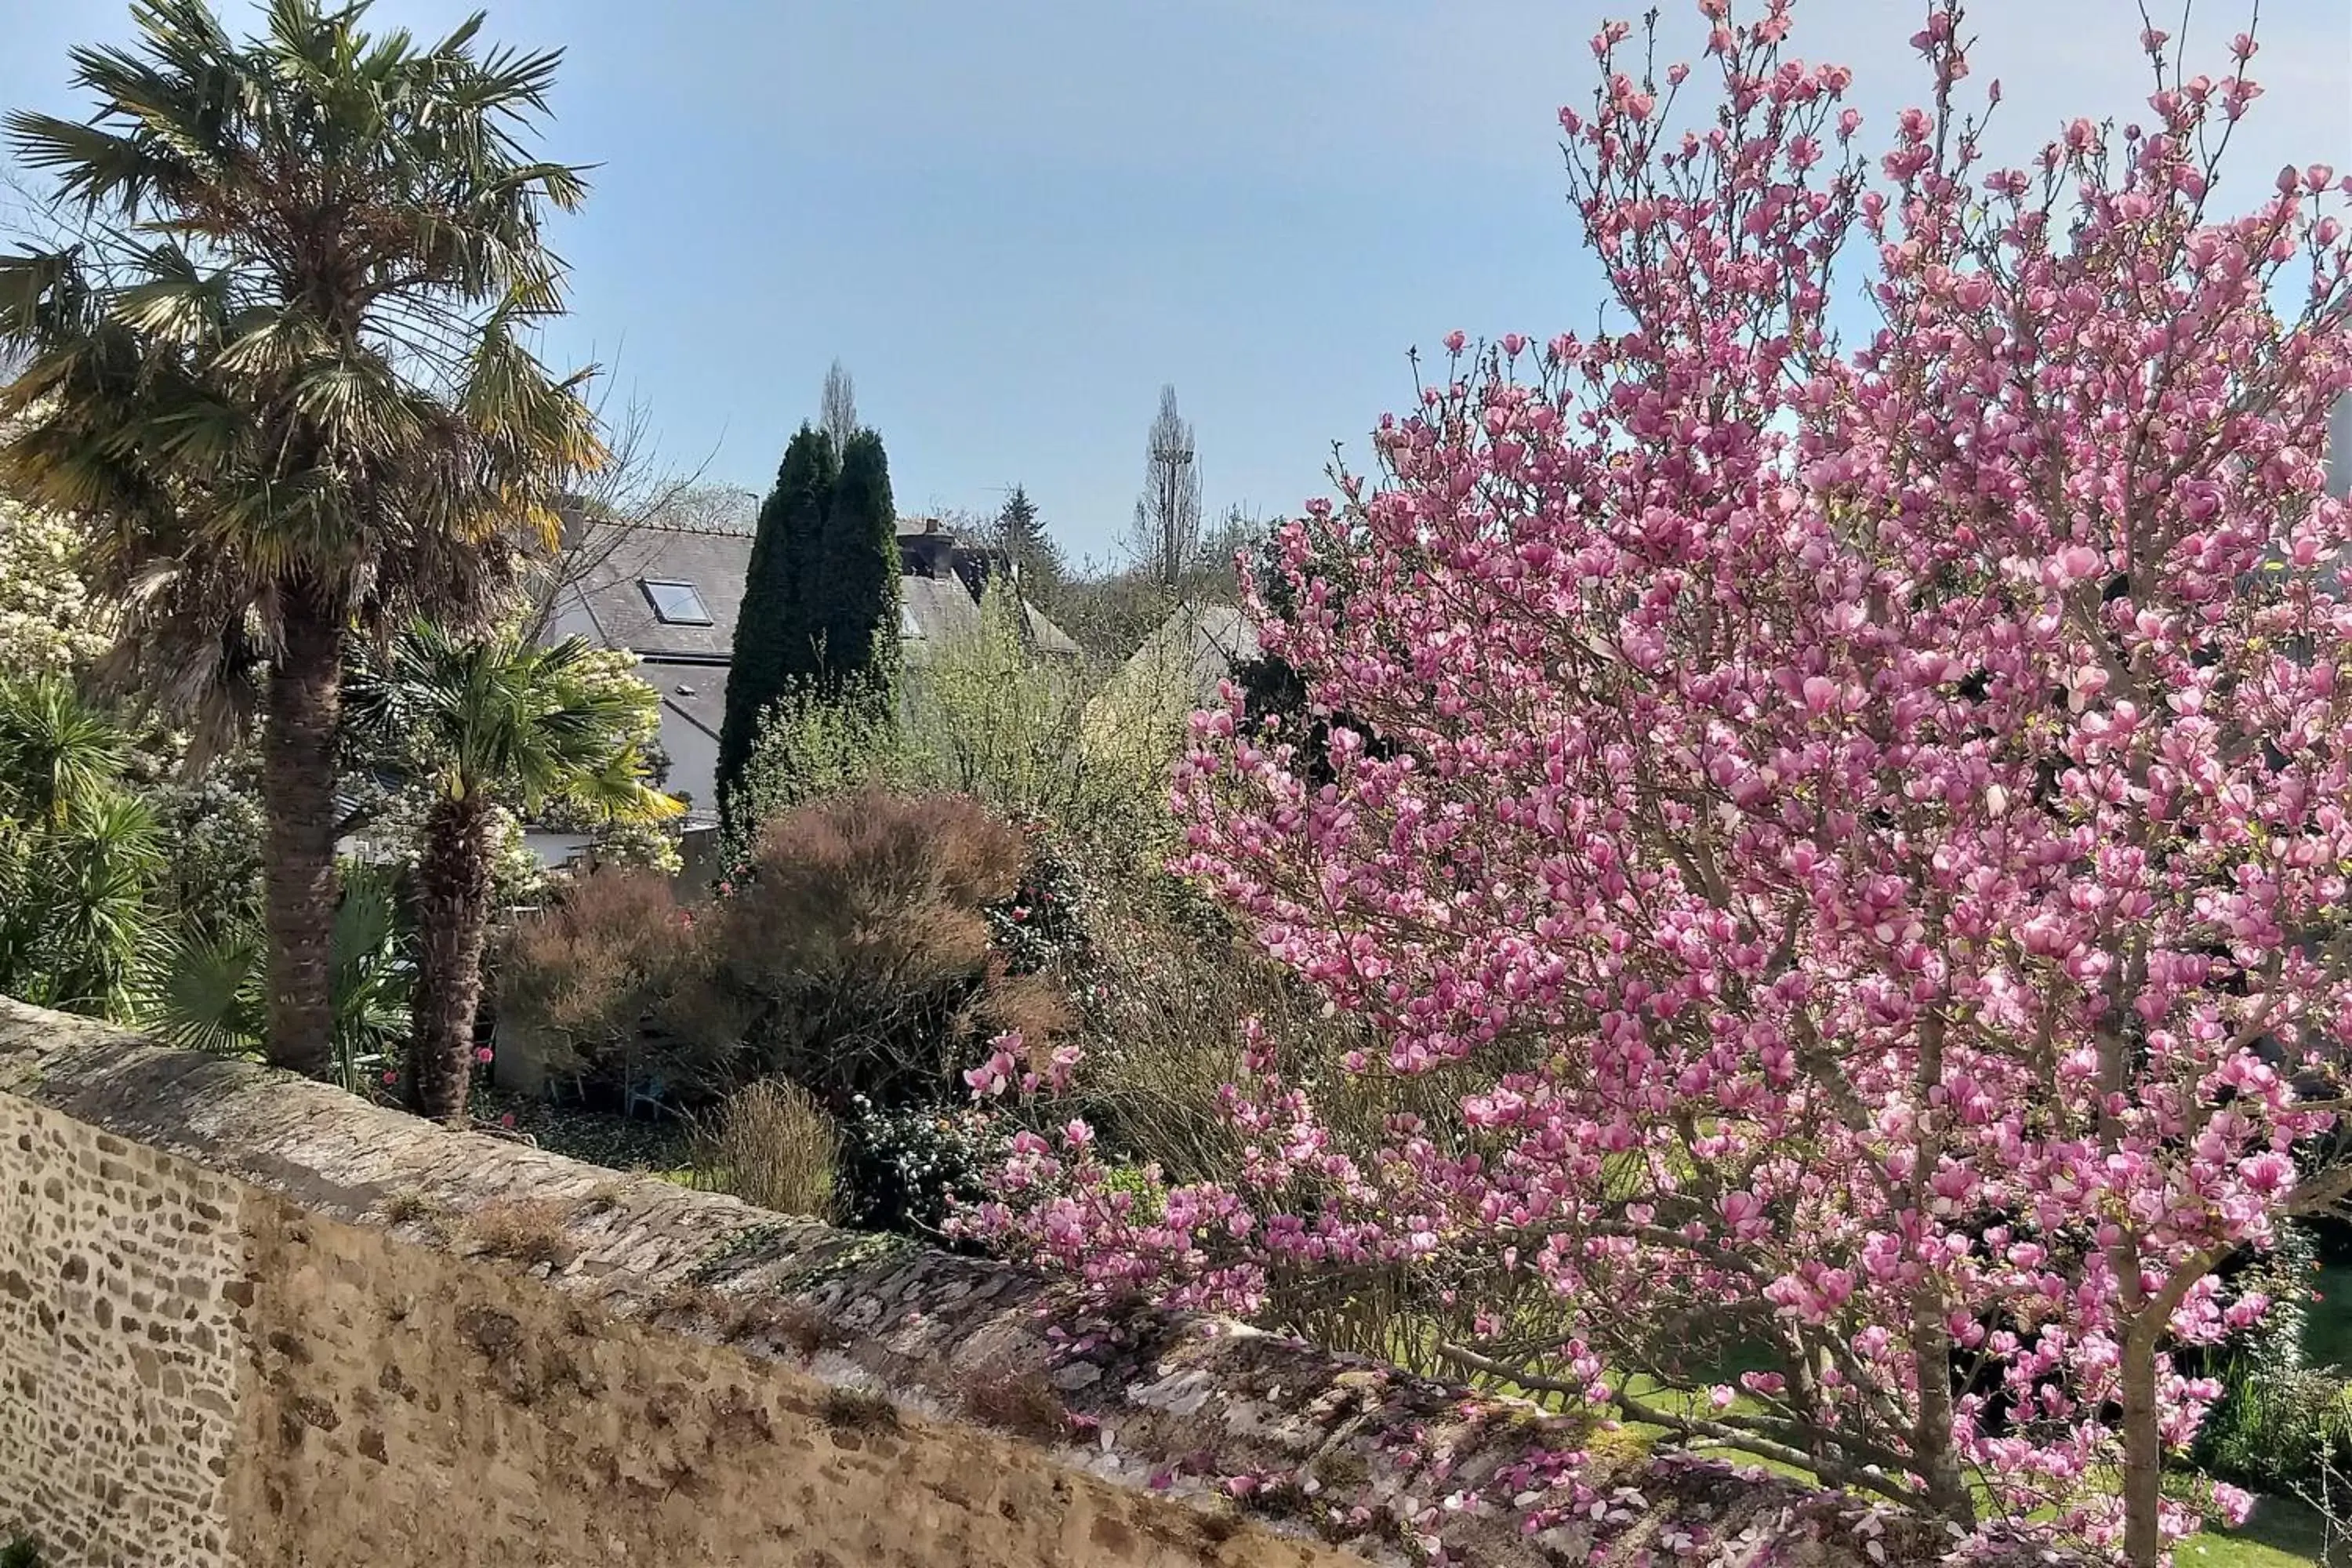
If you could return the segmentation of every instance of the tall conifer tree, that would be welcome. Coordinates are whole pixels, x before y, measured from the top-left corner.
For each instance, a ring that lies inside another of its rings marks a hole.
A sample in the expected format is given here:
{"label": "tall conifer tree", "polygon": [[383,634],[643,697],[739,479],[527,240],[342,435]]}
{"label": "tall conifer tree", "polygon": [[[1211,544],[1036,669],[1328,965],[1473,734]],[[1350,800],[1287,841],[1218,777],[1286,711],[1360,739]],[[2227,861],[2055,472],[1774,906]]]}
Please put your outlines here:
{"label": "tall conifer tree", "polygon": [[1018,568],[1024,597],[1050,608],[1067,571],[1059,548],[1048,535],[1036,505],[1022,486],[1015,484],[996,520],[997,544]]}
{"label": "tall conifer tree", "polygon": [[844,453],[815,564],[816,602],[810,606],[810,620],[823,635],[819,674],[825,688],[835,695],[859,688],[886,689],[895,673],[899,615],[899,570],[896,521],[886,451],[879,434],[866,428],[853,437]]}
{"label": "tall conifer tree", "polygon": [[841,466],[827,434],[804,424],[787,447],[775,486],[761,507],[734,635],[716,773],[716,788],[722,816],[748,761],[762,714],[794,681],[815,676],[820,627],[813,618],[824,598],[816,570]]}

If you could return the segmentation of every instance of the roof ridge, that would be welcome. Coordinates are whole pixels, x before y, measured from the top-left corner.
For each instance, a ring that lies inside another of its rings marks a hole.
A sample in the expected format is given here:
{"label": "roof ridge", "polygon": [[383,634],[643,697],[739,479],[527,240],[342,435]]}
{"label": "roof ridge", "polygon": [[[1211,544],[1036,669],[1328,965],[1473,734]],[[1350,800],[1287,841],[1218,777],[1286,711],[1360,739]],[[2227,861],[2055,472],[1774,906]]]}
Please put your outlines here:
{"label": "roof ridge", "polygon": [[646,519],[598,518],[590,520],[591,527],[607,527],[625,531],[640,531],[714,537],[749,539],[756,537],[756,530]]}
{"label": "roof ridge", "polygon": [[[605,527],[625,531],[644,531],[714,537],[748,539],[756,537],[756,527],[734,527],[669,521],[656,518],[624,518],[606,516],[584,519],[590,527]],[[893,528],[901,537],[936,537],[945,539],[961,548],[1001,552],[996,545],[967,543],[968,535],[925,530],[910,531],[900,524],[940,521],[918,516],[901,516]]]}

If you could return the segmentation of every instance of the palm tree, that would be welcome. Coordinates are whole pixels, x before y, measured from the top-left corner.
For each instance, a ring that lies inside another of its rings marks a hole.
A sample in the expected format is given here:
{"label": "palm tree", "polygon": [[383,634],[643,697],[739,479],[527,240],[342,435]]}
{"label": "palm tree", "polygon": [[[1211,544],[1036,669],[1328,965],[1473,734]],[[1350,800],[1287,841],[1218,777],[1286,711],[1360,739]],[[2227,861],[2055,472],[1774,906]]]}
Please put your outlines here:
{"label": "palm tree", "polygon": [[428,1115],[451,1121],[464,1117],[488,918],[497,813],[503,807],[528,814],[559,800],[614,818],[646,820],[675,816],[683,806],[646,784],[642,742],[653,726],[657,698],[643,681],[604,679],[592,669],[593,647],[576,637],[551,647],[533,647],[513,632],[464,639],[432,623],[417,623],[395,642],[381,669],[354,682],[353,718],[405,744],[432,795],[415,883],[418,965],[407,1078],[413,1101]]}
{"label": "palm tree", "polygon": [[0,260],[0,363],[19,354],[23,367],[0,393],[0,483],[81,522],[90,585],[124,604],[121,644],[108,671],[198,717],[199,742],[219,742],[260,689],[270,1059],[314,1073],[331,1062],[335,804],[333,762],[344,646],[355,628],[378,633],[418,614],[488,625],[528,549],[551,547],[557,525],[544,500],[562,476],[601,460],[594,420],[573,377],[553,378],[524,344],[532,324],[562,310],[563,269],[541,237],[547,209],[572,210],[585,192],[578,170],[532,158],[524,139],[543,116],[558,55],[477,47],[479,16],[427,47],[403,32],[366,33],[364,0],[269,0],[261,34],[236,41],[202,0],[137,0],[135,45],[74,50],[75,82],[96,100],[88,123],[16,110],[5,127],[23,166],[54,177],[58,243]]}

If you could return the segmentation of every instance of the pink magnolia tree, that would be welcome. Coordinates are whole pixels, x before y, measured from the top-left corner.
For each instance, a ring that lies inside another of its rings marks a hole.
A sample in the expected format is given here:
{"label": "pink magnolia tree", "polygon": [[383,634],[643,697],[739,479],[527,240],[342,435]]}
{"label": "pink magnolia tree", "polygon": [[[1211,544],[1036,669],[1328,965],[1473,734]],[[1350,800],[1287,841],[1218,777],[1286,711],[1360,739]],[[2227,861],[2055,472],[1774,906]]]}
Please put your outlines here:
{"label": "pink magnolia tree", "polygon": [[[2352,294],[2342,185],[2326,166],[2282,170],[2247,212],[2211,207],[2229,131],[2258,95],[2243,36],[2224,76],[2189,75],[2162,32],[2141,36],[2157,79],[2141,125],[2072,124],[2025,169],[1990,167],[1980,138],[1999,86],[1970,84],[1959,5],[1933,4],[1916,37],[1930,93],[1868,157],[1843,69],[1790,58],[1788,0],[1743,25],[1706,0],[1707,75],[1655,69],[1621,24],[1594,39],[1602,81],[1589,112],[1563,112],[1577,207],[1614,294],[1613,331],[1454,353],[1451,379],[1377,434],[1382,474],[1287,527],[1282,613],[1263,628],[1332,724],[1326,763],[1227,712],[1206,715],[1178,788],[1195,873],[1244,916],[1270,955],[1365,1021],[1386,1052],[1345,1064],[1363,1078],[1468,1074],[1452,1115],[1394,1117],[1373,1141],[1339,1139],[1278,1049],[1246,1041],[1225,1104],[1251,1143],[1231,1179],[1175,1187],[1113,1169],[1085,1124],[1022,1142],[981,1227],[1113,1293],[1259,1312],[1290,1277],[1360,1273],[1414,1285],[1418,1332],[1445,1363],[1808,1470],[1970,1530],[2032,1517],[2146,1564],[2231,1493],[2162,1485],[2218,1390],[2175,1358],[2260,1318],[2264,1300],[2222,1283],[2222,1266],[2352,1191],[2328,1085],[2352,1024],[2345,920],[2352,847],[2352,608],[2339,576],[2352,519],[2322,488],[2326,413],[2352,384]],[[1844,342],[1832,323],[1842,300],[1863,304],[1867,337]],[[1717,97],[1711,123],[1676,101],[1703,79]],[[1013,1076],[1003,1056],[973,1077],[992,1090]]]}

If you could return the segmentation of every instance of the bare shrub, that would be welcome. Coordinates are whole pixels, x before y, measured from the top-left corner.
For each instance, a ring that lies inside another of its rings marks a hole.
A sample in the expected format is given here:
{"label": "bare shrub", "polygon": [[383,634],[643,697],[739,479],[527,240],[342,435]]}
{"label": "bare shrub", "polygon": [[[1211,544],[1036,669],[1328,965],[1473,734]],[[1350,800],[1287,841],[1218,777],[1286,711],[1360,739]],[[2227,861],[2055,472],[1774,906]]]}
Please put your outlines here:
{"label": "bare shrub", "polygon": [[827,1389],[821,1415],[828,1426],[842,1430],[889,1430],[898,1426],[898,1412],[889,1397],[877,1392],[837,1386]]}
{"label": "bare shrub", "polygon": [[963,1100],[961,1076],[994,1035],[1018,1030],[1041,1058],[1076,1020],[1058,979],[1007,959],[1002,909],[1020,892],[1032,852],[1023,834],[965,796],[898,795],[871,788],[790,810],[769,823],[727,897],[705,910],[681,909],[664,880],[642,873],[599,870],[579,879],[551,908],[519,923],[500,966],[499,1006],[527,1049],[588,1094],[628,1108],[650,1099],[677,1110],[713,1106],[748,1083],[789,1079],[814,1100],[803,1115],[773,1100],[748,1105],[733,1129],[725,1111],[702,1129],[698,1159],[708,1182],[786,1213],[824,1211],[835,1141],[808,1120],[820,1109],[835,1119]]}
{"label": "bare shrub", "polygon": [[568,1265],[577,1253],[563,1225],[562,1207],[541,1199],[501,1199],[487,1205],[466,1218],[463,1234],[478,1253],[532,1266],[547,1264],[559,1268]]}
{"label": "bare shrub", "polygon": [[624,1094],[632,1084],[667,1065],[662,1043],[646,1036],[647,1016],[674,991],[694,963],[697,951],[690,913],[678,905],[667,878],[652,871],[600,868],[572,880],[548,908],[517,921],[496,968],[498,1005],[502,1021],[551,1072],[605,1081]]}
{"label": "bare shrub", "polygon": [[1066,1405],[1046,1374],[1035,1369],[995,1364],[979,1370],[965,1382],[960,1397],[964,1414],[977,1423],[1030,1439],[1042,1445],[1067,1441],[1072,1427]]}
{"label": "bare shrub", "polygon": [[1089,1117],[1112,1145],[1139,1163],[1158,1163],[1173,1181],[1226,1180],[1239,1173],[1245,1138],[1230,1124],[1218,1091],[1234,1074],[1244,1020],[1255,1018],[1280,1053],[1284,1070],[1309,1079],[1344,1078],[1338,1066],[1349,1050],[1372,1048],[1370,1036],[1349,1017],[1324,1016],[1321,999],[1256,952],[1230,925],[1169,899],[1145,903],[1129,898],[1103,911],[1095,923],[1083,995],[1088,1055],[1083,1089]]}
{"label": "bare shrub", "polygon": [[812,1363],[819,1352],[834,1342],[838,1334],[829,1321],[813,1308],[798,1302],[787,1301],[774,1305],[761,1326],[776,1342],[791,1347],[804,1364]]}
{"label": "bare shrub", "polygon": [[683,1279],[668,1286],[650,1305],[651,1316],[671,1327],[706,1335],[722,1343],[737,1343],[762,1328],[762,1310],[760,1302]]}
{"label": "bare shrub", "polygon": [[410,1188],[391,1193],[383,1201],[380,1210],[386,1224],[395,1226],[429,1221],[445,1216],[448,1211],[443,1204],[422,1193]]}
{"label": "bare shrub", "polygon": [[786,1080],[758,1081],[735,1093],[717,1112],[698,1121],[688,1149],[697,1187],[730,1193],[755,1205],[787,1214],[828,1217],[840,1139],[834,1125],[805,1090]]}
{"label": "bare shrub", "polygon": [[789,811],[762,830],[748,880],[704,921],[705,960],[661,1011],[672,1033],[716,1052],[740,1042],[739,1077],[790,1077],[838,1115],[860,1094],[879,1104],[926,1103],[960,1093],[960,1076],[990,1037],[1014,1029],[1040,1042],[1067,1031],[1074,1020],[1059,986],[1047,976],[1008,974],[985,911],[1016,891],[1028,858],[1023,837],[971,799],[943,795],[905,796],[870,790]]}

